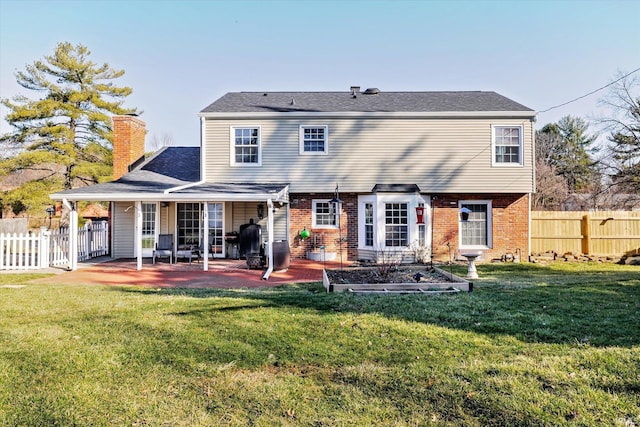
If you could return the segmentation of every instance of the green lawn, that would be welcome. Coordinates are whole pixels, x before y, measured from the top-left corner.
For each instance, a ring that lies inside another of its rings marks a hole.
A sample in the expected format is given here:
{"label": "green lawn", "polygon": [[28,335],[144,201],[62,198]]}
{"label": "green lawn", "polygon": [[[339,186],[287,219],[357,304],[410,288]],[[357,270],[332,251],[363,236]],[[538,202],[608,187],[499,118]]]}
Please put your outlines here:
{"label": "green lawn", "polygon": [[0,424],[11,426],[91,425],[246,426],[640,426],[640,267],[599,264],[507,265],[480,265],[474,293],[436,296],[326,294],[320,284],[294,285],[262,290],[207,290],[118,288],[97,286],[29,284],[36,275],[0,274]]}

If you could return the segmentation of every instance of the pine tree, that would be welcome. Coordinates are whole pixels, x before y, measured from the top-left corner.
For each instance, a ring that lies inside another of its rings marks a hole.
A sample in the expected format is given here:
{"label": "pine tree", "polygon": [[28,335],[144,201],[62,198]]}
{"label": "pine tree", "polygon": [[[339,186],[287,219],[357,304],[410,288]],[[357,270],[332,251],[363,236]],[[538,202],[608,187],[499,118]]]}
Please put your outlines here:
{"label": "pine tree", "polygon": [[[58,44],[53,55],[48,55],[16,73],[17,82],[26,89],[42,93],[41,97],[35,100],[22,95],[0,100],[9,110],[6,120],[14,128],[13,132],[0,136],[0,142],[20,149],[19,154],[0,162],[0,175],[25,170],[49,170],[50,174],[40,178],[50,183],[50,187],[44,191],[51,192],[104,181],[110,179],[112,168],[112,129],[111,114],[137,113],[136,109],[122,107],[125,99],[132,91],[131,87],[117,87],[112,81],[124,75],[124,70],[114,70],[106,63],[98,65],[89,59],[90,51],[84,46],[63,42]],[[8,194],[5,199],[15,199]]]}
{"label": "pine tree", "polygon": [[[585,120],[577,117],[565,116],[555,123],[545,125],[538,134],[537,139],[549,142],[545,145],[541,145],[537,153],[538,158],[543,158],[547,165],[551,166],[565,179],[568,189],[571,193],[585,189],[594,177],[594,162],[590,154],[595,151],[592,145],[597,136],[587,134],[588,124]],[[543,146],[545,152],[541,153]]]}

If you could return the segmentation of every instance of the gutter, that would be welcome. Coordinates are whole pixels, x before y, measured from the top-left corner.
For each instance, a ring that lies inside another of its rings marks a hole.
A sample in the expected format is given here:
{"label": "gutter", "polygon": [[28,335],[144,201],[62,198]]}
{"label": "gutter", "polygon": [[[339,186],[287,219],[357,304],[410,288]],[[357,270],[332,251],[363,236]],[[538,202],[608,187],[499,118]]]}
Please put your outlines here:
{"label": "gutter", "polygon": [[274,228],[273,217],[273,210],[274,206],[271,198],[267,198],[268,214],[268,229],[269,233],[268,244],[268,267],[263,275],[262,280],[268,280],[268,279],[274,268],[273,261],[273,251],[274,233],[273,226]]}

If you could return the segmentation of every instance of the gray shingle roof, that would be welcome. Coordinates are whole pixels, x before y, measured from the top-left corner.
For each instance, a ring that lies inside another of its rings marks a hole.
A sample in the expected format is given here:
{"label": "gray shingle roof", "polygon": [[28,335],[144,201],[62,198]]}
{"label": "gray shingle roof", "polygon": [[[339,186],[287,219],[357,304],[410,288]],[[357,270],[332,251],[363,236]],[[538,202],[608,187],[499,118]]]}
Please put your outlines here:
{"label": "gray shingle roof", "polygon": [[200,180],[200,147],[167,147],[134,170],[115,181],[68,190],[56,193],[63,196],[67,194],[84,194],[88,196],[95,194],[109,194],[135,192],[140,193],[158,193],[170,188],[182,185]]}
{"label": "gray shingle roof", "polygon": [[173,191],[167,195],[162,193],[168,189],[198,182],[200,178],[200,147],[167,147],[143,163],[134,170],[115,181],[64,191],[54,194],[54,198],[68,197],[72,200],[95,200],[91,197],[107,197],[116,195],[133,200],[137,199],[141,196],[146,196],[168,200],[173,198],[179,199],[183,196],[205,196],[210,199],[222,194],[228,197],[242,197],[249,198],[276,195],[285,189],[288,184],[284,183],[207,183],[189,186],[180,190]]}
{"label": "gray shingle roof", "polygon": [[380,92],[374,95],[367,95],[361,92],[354,97],[350,92],[232,92],[226,94],[202,110],[201,113],[268,112],[429,112],[456,112],[529,111],[533,110],[494,92],[474,91],[426,92]]}

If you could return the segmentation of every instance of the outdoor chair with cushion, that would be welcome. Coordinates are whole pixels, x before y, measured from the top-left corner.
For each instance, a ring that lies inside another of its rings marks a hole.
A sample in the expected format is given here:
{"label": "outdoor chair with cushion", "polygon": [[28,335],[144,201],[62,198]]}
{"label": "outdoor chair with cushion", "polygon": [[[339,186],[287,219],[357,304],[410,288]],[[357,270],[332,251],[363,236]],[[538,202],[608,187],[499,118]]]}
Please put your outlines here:
{"label": "outdoor chair with cushion", "polygon": [[173,234],[160,234],[157,241],[155,250],[153,252],[153,263],[155,264],[157,258],[168,257],[171,263],[173,263]]}

